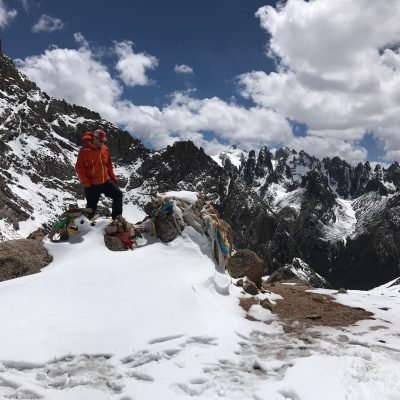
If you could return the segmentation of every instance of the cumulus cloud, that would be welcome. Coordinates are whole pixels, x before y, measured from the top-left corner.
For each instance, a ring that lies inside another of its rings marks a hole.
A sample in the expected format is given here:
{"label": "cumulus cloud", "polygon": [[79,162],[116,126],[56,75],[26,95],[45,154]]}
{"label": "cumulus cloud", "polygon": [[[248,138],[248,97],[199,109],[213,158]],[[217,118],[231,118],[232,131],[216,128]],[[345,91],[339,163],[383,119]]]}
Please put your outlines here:
{"label": "cumulus cloud", "polygon": [[176,73],[185,74],[193,74],[193,69],[190,67],[184,64],[180,64],[182,65],[175,65],[174,70]]}
{"label": "cumulus cloud", "polygon": [[0,0],[0,28],[4,28],[8,26],[11,21],[17,16],[17,12],[15,9],[9,10],[6,6],[3,0]]}
{"label": "cumulus cloud", "polygon": [[116,68],[120,74],[120,77],[125,84],[132,87],[137,86],[143,86],[151,84],[152,82],[146,74],[147,70],[152,70],[156,68],[158,64],[157,58],[151,55],[144,53],[135,53],[133,49],[133,42],[129,41],[115,42],[115,51],[118,57],[118,61],[116,65]]}
{"label": "cumulus cloud", "polygon": [[[243,107],[233,102],[226,102],[216,97],[201,99],[194,98],[194,92],[177,92],[171,95],[169,103],[161,108],[153,106],[137,105],[123,98],[123,87],[120,81],[112,77],[110,72],[82,35],[76,33],[75,38],[78,44],[78,49],[50,48],[44,54],[17,61],[19,68],[31,79],[52,96],[65,99],[69,102],[82,105],[99,112],[105,118],[121,126],[125,127],[135,135],[158,149],[179,140],[191,140],[211,153],[221,150],[228,143],[236,143],[246,148],[258,147],[262,144],[284,144],[293,138],[291,127],[286,118],[272,110],[257,106],[250,108]],[[125,54],[133,54],[130,42],[115,44]],[[216,138],[210,141],[206,139],[206,132],[213,132]],[[134,77],[124,79],[131,85]]]}
{"label": "cumulus cloud", "polygon": [[29,78],[37,83],[40,87],[51,95],[58,98],[62,98],[72,103],[77,104],[91,108],[105,115],[112,116],[114,110],[113,105],[114,101],[122,95],[122,88],[116,80],[112,78],[106,66],[97,61],[94,55],[87,45],[82,36],[78,34],[76,38],[79,42],[81,46],[77,49],[67,49],[53,48],[46,50],[44,54],[36,56],[28,57],[23,60],[15,60],[18,66]]}
{"label": "cumulus cloud", "polygon": [[42,32],[46,32],[50,33],[55,31],[63,29],[64,25],[63,21],[61,19],[44,14],[43,14],[33,26],[32,28],[32,32],[37,33]]}
{"label": "cumulus cloud", "polygon": [[237,143],[246,148],[259,147],[260,143],[282,143],[292,138],[291,127],[285,118],[275,112],[258,107],[247,109],[232,103],[228,103],[218,98],[195,99],[186,93],[176,92],[169,104],[162,108],[143,106],[137,106],[125,103],[126,108],[120,115],[120,122],[137,133],[140,137],[149,139],[157,147],[162,147],[176,140],[183,140],[190,139],[210,151],[210,146],[216,148],[217,142],[206,143],[203,133],[212,131],[219,143],[224,142]]}
{"label": "cumulus cloud", "polygon": [[400,3],[396,0],[381,2],[342,0],[321,0],[307,2],[303,0],[289,0],[275,8],[268,6],[260,8],[256,14],[270,38],[267,48],[267,56],[275,58],[277,65],[277,72],[268,73],[257,71],[244,74],[239,78],[243,95],[263,107],[269,107],[293,120],[306,124],[309,129],[308,135],[314,138],[327,138],[329,142],[335,141],[342,155],[348,145],[352,146],[355,158],[363,155],[356,143],[368,132],[373,132],[377,139],[384,141],[387,159],[393,159],[400,147],[400,140],[395,133],[400,125],[400,27],[398,23],[400,16]]}
{"label": "cumulus cloud", "polygon": [[302,149],[308,153],[317,157],[322,158],[327,156],[332,157],[337,156],[353,164],[360,162],[364,162],[367,158],[368,152],[364,147],[360,146],[358,142],[354,142],[346,140],[337,139],[336,137],[326,137],[309,135],[304,137],[294,137],[292,140],[288,141],[288,148]]}

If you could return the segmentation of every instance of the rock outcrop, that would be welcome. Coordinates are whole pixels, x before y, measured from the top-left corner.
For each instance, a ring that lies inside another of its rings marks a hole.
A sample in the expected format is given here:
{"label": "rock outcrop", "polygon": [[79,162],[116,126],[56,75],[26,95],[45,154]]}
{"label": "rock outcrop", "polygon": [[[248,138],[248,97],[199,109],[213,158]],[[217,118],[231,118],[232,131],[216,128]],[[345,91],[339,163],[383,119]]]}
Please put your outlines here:
{"label": "rock outcrop", "polygon": [[21,239],[17,240],[13,240],[0,242],[0,281],[2,281],[36,273],[49,264],[54,258],[50,255],[49,255],[41,240],[27,239]]}
{"label": "rock outcrop", "polygon": [[267,284],[277,282],[283,281],[300,280],[304,283],[310,286],[317,288],[332,288],[331,284],[325,279],[318,274],[299,258],[294,258],[292,263],[278,269],[268,278],[266,282]]}
{"label": "rock outcrop", "polygon": [[249,279],[254,282],[257,287],[261,287],[262,282],[263,270],[263,261],[258,257],[256,253],[250,250],[244,249],[240,249],[232,256],[230,258],[227,265],[227,270],[231,277],[236,278],[241,278],[245,277]]}

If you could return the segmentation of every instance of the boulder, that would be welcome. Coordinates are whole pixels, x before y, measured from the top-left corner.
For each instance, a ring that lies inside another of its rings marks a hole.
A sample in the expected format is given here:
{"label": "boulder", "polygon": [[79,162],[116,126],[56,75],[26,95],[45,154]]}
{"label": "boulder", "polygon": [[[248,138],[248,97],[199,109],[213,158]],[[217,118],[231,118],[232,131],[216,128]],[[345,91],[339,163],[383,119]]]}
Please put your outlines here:
{"label": "boulder", "polygon": [[175,222],[173,215],[163,215],[163,216],[156,218],[154,223],[156,230],[156,236],[163,242],[168,243],[172,241],[177,238],[180,234],[179,228],[183,229],[177,226],[178,222]]}
{"label": "boulder", "polygon": [[124,251],[128,250],[126,244],[117,237],[116,237],[105,235],[104,237],[104,241],[107,248],[112,251]]}
{"label": "boulder", "polygon": [[247,281],[243,282],[243,290],[248,294],[252,295],[256,295],[258,294],[258,290],[257,287],[254,282],[253,282],[249,280],[245,280]]}
{"label": "boulder", "polygon": [[45,233],[41,230],[37,230],[33,232],[32,232],[28,235],[27,239],[30,239],[42,241],[44,239],[45,235]]}
{"label": "boulder", "polygon": [[271,302],[268,298],[266,298],[260,301],[260,305],[264,308],[269,310],[272,311],[274,305]]}
{"label": "boulder", "polygon": [[260,287],[262,282],[263,268],[263,260],[258,257],[256,253],[250,250],[246,249],[241,249],[236,252],[229,260],[227,266],[227,270],[230,276],[234,278],[239,278],[246,277],[253,282],[254,282],[257,287]]}
{"label": "boulder", "polygon": [[300,279],[290,267],[291,266],[284,266],[273,272],[267,280],[266,283],[271,283],[283,281],[296,280]]}
{"label": "boulder", "polygon": [[50,255],[49,255],[41,240],[27,239],[19,239],[17,240],[13,240],[0,242],[0,281],[3,281],[40,272],[40,270],[48,265],[54,258]]}
{"label": "boulder", "polygon": [[266,283],[272,283],[280,281],[291,280],[297,280],[299,279],[311,286],[319,288],[332,288],[331,284],[321,276],[317,273],[306,263],[299,258],[293,258],[292,264],[288,264],[282,267],[277,270],[267,279]]}

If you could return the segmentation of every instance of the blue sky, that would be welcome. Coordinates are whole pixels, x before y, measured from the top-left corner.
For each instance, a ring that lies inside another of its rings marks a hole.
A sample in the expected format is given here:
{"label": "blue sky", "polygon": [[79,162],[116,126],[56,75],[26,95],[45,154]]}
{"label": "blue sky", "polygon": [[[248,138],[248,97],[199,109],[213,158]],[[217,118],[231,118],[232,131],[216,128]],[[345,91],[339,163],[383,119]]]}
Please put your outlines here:
{"label": "blue sky", "polygon": [[[235,94],[234,77],[253,69],[272,70],[275,65],[262,53],[266,43],[266,33],[260,29],[259,22],[254,15],[258,8],[269,2],[254,0],[219,0],[214,2],[206,1],[183,0],[157,1],[118,0],[114,1],[84,1],[71,0],[64,2],[45,0],[38,2],[28,1],[29,11],[25,12],[20,1],[15,1],[8,4],[20,11],[14,22],[2,32],[4,52],[12,58],[24,58],[29,55],[40,54],[52,44],[67,48],[76,48],[74,33],[79,32],[89,41],[98,46],[110,46],[113,41],[132,40],[137,51],[150,53],[159,59],[159,67],[148,75],[157,83],[146,87],[137,87],[126,94],[142,104],[160,105],[165,102],[165,96],[176,90],[182,90],[189,87],[198,89],[198,96],[206,97],[217,96],[227,99]],[[64,27],[51,33],[43,31],[35,34],[30,30],[42,14],[51,15],[64,21]],[[193,66],[194,74],[184,77],[174,72],[175,64],[183,64]]]}
{"label": "blue sky", "polygon": [[288,0],[277,5],[275,1],[241,0],[196,1],[190,0],[106,1],[0,0],[0,30],[4,52],[16,61],[19,68],[49,94],[99,111],[105,118],[123,127],[152,147],[160,148],[177,140],[192,140],[212,154],[233,143],[245,148],[289,146],[319,156],[340,156],[352,162],[367,160],[388,162],[400,158],[399,116],[400,80],[399,30],[400,6],[396,0],[381,2],[338,0]]}

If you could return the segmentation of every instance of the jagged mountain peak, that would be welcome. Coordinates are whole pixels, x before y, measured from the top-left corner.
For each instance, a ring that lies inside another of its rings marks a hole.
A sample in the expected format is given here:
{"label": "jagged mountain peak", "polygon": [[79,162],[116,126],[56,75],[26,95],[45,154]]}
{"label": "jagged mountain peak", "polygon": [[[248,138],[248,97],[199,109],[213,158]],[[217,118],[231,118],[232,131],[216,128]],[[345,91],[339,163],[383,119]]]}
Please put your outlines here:
{"label": "jagged mountain peak", "polygon": [[[379,164],[372,167],[369,161],[361,162],[354,166],[337,156],[332,158],[326,157],[321,160],[303,150],[298,152],[285,147],[278,149],[273,155],[266,147],[250,151],[247,158],[244,162],[240,174],[249,185],[259,189],[262,194],[268,193],[268,186],[274,183],[279,183],[285,187],[293,190],[301,186],[302,178],[316,168],[327,176],[330,188],[340,197],[346,199],[354,199],[365,193],[366,189],[370,190],[376,186],[367,184],[371,181],[378,179],[386,189],[387,193],[394,193],[400,182],[400,167],[396,162],[386,169]],[[271,165],[260,167],[270,157]],[[258,178],[268,177],[262,180]]]}
{"label": "jagged mountain peak", "polygon": [[274,160],[278,160],[282,158],[286,160],[292,152],[288,147],[283,147],[279,149],[275,152]]}
{"label": "jagged mountain peak", "polygon": [[249,155],[248,151],[241,149],[238,145],[234,144],[229,146],[229,147],[218,154],[210,157],[219,165],[224,167],[227,160],[236,168],[239,169],[242,165],[245,159]]}

